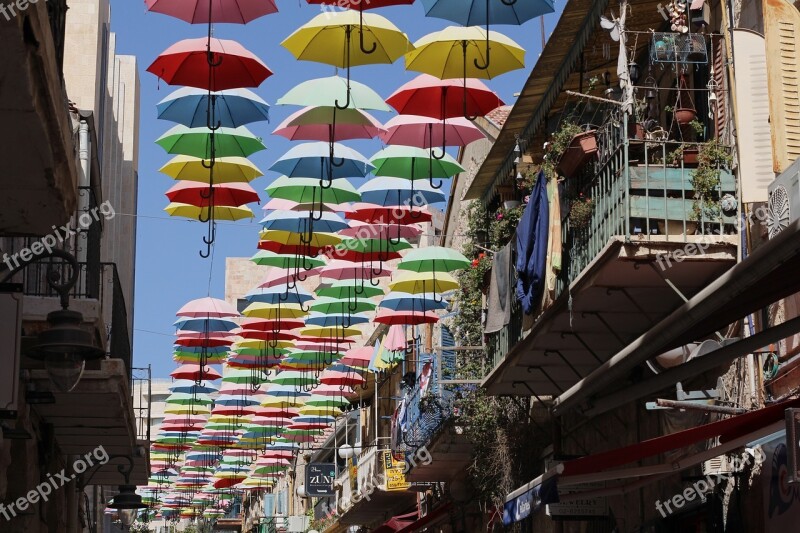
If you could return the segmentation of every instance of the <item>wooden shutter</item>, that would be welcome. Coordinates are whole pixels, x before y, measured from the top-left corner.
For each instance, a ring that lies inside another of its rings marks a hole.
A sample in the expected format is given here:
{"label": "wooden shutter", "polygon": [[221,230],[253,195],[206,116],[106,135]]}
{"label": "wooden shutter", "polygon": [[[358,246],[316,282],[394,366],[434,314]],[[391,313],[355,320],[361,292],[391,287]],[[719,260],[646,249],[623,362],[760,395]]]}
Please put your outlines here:
{"label": "wooden shutter", "polygon": [[764,26],[767,54],[767,66],[769,78],[771,134],[773,148],[773,169],[776,174],[782,172],[787,168],[800,156],[800,63],[800,13],[791,0],[763,0]]}
{"label": "wooden shutter", "polygon": [[728,132],[728,94],[726,63],[726,47],[724,39],[718,37],[712,41],[713,78],[717,88],[717,103],[713,119],[714,121],[715,133],[718,138],[726,139]]}

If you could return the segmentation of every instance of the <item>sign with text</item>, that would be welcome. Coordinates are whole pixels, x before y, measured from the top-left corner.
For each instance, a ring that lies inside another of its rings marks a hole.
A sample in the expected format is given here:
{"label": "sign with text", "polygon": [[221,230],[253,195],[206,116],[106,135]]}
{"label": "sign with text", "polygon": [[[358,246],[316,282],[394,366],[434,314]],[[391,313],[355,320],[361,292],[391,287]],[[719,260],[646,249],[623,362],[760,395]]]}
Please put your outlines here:
{"label": "sign with text", "polygon": [[322,497],[333,496],[335,493],[333,485],[336,469],[335,464],[331,463],[309,463],[306,469],[306,481],[305,490],[307,495],[311,497]]}
{"label": "sign with text", "polygon": [[[550,516],[554,519],[574,520],[596,518],[608,516],[608,506],[605,498],[601,497],[597,498],[582,498],[548,504],[546,508],[546,514]],[[567,490],[558,490],[561,496],[576,492],[582,492],[604,488],[604,483],[584,483],[572,486]]]}
{"label": "sign with text", "polygon": [[386,491],[406,490],[412,485],[405,480],[406,463],[403,461],[396,461],[393,457],[391,451],[383,451],[382,458],[386,482]]}

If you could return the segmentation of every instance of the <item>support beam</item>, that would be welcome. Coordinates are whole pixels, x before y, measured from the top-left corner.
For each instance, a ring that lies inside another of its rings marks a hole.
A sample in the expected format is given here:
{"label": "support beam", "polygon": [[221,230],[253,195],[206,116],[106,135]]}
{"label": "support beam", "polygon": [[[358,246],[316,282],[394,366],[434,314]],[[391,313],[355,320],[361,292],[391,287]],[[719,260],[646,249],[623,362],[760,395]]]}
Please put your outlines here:
{"label": "support beam", "polygon": [[677,409],[695,410],[712,413],[735,415],[746,413],[748,410],[743,408],[739,408],[715,405],[704,403],[689,401],[678,401],[666,399],[657,399],[656,404],[660,407],[672,408]]}

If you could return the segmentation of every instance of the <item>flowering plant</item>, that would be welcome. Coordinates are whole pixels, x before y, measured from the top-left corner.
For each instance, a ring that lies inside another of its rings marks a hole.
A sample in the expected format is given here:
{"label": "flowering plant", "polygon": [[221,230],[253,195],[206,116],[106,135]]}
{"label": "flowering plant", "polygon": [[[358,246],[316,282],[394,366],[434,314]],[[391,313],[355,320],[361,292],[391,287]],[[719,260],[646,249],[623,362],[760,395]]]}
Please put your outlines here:
{"label": "flowering plant", "polygon": [[569,220],[571,228],[580,229],[587,227],[591,221],[593,206],[591,199],[584,197],[583,193],[580,193],[578,198],[572,202],[569,213]]}

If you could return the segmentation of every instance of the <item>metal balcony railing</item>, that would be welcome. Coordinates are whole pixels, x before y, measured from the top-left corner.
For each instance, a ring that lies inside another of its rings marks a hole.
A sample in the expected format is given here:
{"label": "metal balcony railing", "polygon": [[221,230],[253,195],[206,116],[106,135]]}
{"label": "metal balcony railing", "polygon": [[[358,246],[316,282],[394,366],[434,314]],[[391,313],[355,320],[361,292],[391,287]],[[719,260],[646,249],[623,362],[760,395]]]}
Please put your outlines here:
{"label": "metal balcony railing", "polygon": [[131,390],[135,392],[133,399],[133,408],[136,416],[137,430],[137,439],[140,440],[150,441],[151,413],[151,398],[152,394],[151,381],[151,366],[144,368],[131,368],[131,379],[132,385]]}
{"label": "metal balcony railing", "polygon": [[[689,242],[691,235],[738,234],[737,214],[721,212],[712,218],[703,210],[696,214],[692,175],[696,164],[687,157],[675,156],[701,148],[704,143],[671,141],[654,138],[637,140],[626,138],[619,122],[610,121],[597,130],[598,157],[596,162],[587,166],[581,175],[567,181],[568,187],[562,193],[562,269],[556,284],[556,298],[563,294],[570,283],[579,278],[613,237],[622,237],[627,242]],[[515,298],[511,320],[503,330],[488,336],[486,349],[495,367],[522,338],[522,312]],[[572,227],[569,218],[569,201],[580,194],[591,200],[593,207],[590,220],[584,227]],[[715,202],[727,194],[736,197],[736,181],[730,168],[720,168],[720,182],[714,195]],[[516,281],[512,275],[510,279],[512,294]]]}

